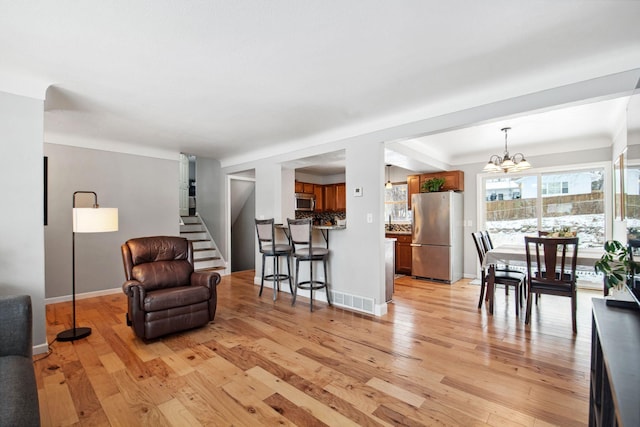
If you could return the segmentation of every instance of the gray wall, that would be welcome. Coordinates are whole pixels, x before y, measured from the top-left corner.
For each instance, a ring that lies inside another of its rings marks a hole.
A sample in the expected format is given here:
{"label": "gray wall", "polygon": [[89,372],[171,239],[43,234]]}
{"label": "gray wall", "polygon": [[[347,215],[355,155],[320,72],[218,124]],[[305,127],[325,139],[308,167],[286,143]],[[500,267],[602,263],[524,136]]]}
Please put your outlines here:
{"label": "gray wall", "polygon": [[255,213],[255,184],[254,188],[243,207],[235,222],[231,225],[231,249],[232,253],[231,260],[231,272],[254,269],[255,265],[254,259],[256,248]]}
{"label": "gray wall", "polygon": [[44,300],[44,283],[43,178],[43,101],[0,92],[0,193],[4,208],[0,212],[0,295],[27,294],[31,296],[33,313],[33,344],[37,347],[36,351],[46,351],[45,311]]}
{"label": "gray wall", "polygon": [[227,252],[224,243],[226,237],[224,211],[225,202],[224,195],[224,182],[219,161],[212,159],[201,157],[196,157],[196,203],[197,211],[207,226],[223,257],[228,260]]}
{"label": "gray wall", "polygon": [[157,235],[179,235],[178,188],[179,163],[177,153],[176,161],[54,144],[44,144],[44,152],[49,162],[49,221],[45,231],[46,275],[46,298],[70,296],[71,292],[71,261],[72,247],[71,210],[74,191],[96,191],[100,206],[119,208],[119,231],[110,233],[76,233],[76,294],[119,288],[124,281],[120,245],[130,238]]}

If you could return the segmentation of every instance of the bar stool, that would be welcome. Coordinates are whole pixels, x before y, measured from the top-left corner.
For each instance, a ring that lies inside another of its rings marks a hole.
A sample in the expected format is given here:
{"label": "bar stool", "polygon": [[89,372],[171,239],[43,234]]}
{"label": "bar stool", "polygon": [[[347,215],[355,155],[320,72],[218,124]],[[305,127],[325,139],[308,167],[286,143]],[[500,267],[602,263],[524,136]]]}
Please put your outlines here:
{"label": "bar stool", "polygon": [[[291,305],[294,305],[297,297],[297,289],[310,290],[310,310],[313,311],[313,296],[314,290],[325,289],[328,304],[331,306],[331,302],[327,276],[327,262],[329,254],[328,248],[313,246],[312,237],[312,225],[310,217],[305,219],[288,219],[289,234],[293,249],[293,256],[296,261],[296,276],[293,300]],[[308,261],[310,266],[309,275],[309,280],[303,281],[299,281],[299,265],[300,261]],[[314,271],[313,267],[314,261],[322,261],[324,270],[324,281],[314,279]]]}
{"label": "bar stool", "polygon": [[[291,279],[291,273],[290,260],[293,250],[290,244],[275,243],[275,231],[274,218],[261,220],[255,219],[256,228],[259,246],[259,250],[262,255],[262,267],[261,284],[259,296],[262,295],[265,279],[273,282],[273,300],[275,301],[277,297],[277,293],[280,289],[280,281],[288,280],[291,293],[294,294]],[[273,257],[273,274],[265,275],[265,266],[267,257]],[[285,257],[287,265],[287,274],[280,273],[280,257]]]}

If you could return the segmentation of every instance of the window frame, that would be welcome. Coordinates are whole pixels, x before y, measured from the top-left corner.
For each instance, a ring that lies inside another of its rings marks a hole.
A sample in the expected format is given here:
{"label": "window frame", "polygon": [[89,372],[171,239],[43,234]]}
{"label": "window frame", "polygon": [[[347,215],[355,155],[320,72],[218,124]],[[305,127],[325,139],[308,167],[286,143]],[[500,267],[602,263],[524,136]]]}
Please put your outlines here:
{"label": "window frame", "polygon": [[[408,182],[392,182],[392,186],[401,186],[405,185],[406,189],[405,193],[407,197],[404,201],[405,203],[405,209],[408,214],[408,218],[405,220],[399,220],[392,218],[391,223],[394,224],[411,224],[412,221],[408,202],[408,193],[409,189],[408,186]],[[385,187],[384,191],[383,204],[384,208],[383,213],[385,217],[385,223],[387,223],[388,219],[387,213],[386,209],[387,205],[396,204],[400,202],[386,202],[386,193],[387,189]]]}
{"label": "window frame", "polygon": [[[571,172],[601,168],[604,170],[604,181],[603,186],[605,189],[604,195],[605,233],[605,240],[610,240],[612,237],[613,223],[613,184],[612,167],[611,162],[601,162],[579,163],[576,164],[561,166],[562,165],[539,168],[534,168],[521,172],[509,173],[509,177],[528,176],[536,175],[538,182],[538,192],[536,206],[538,212],[542,212],[542,175],[553,173]],[[482,230],[486,229],[485,184],[485,179],[490,178],[495,178],[497,174],[491,173],[478,172],[476,180],[476,207],[477,229]],[[537,222],[538,230],[541,226],[542,216],[538,215]]]}

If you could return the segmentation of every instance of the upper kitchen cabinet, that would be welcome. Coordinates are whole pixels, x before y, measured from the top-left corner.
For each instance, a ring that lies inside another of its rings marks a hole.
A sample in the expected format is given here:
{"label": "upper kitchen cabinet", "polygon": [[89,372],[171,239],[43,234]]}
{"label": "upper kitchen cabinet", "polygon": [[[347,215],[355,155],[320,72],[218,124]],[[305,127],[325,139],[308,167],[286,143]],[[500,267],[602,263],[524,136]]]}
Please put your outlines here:
{"label": "upper kitchen cabinet", "polygon": [[411,194],[415,194],[420,192],[420,175],[408,175],[407,178],[407,185],[408,199],[407,201],[408,209],[411,210]]}
{"label": "upper kitchen cabinet", "polygon": [[314,185],[315,205],[315,212],[321,212],[325,210],[324,197],[324,191],[323,186],[319,185]]}
{"label": "upper kitchen cabinet", "polygon": [[411,197],[412,195],[420,192],[421,185],[426,181],[433,178],[444,178],[444,183],[440,191],[464,191],[464,172],[459,170],[453,171],[446,171],[434,173],[429,173],[417,175],[411,175],[407,176],[408,192],[408,208],[411,209]]}
{"label": "upper kitchen cabinet", "polygon": [[464,191],[464,172],[459,170],[453,171],[447,171],[434,173],[422,174],[420,176],[420,186],[424,182],[430,179],[435,178],[444,178],[444,183],[440,191]]}
{"label": "upper kitchen cabinet", "polygon": [[346,184],[344,183],[338,183],[340,184],[335,184],[335,188],[336,208],[337,211],[345,211],[346,209]]}
{"label": "upper kitchen cabinet", "polygon": [[323,210],[326,211],[346,211],[346,183],[339,183],[337,184],[328,184],[323,186],[323,198],[324,196],[323,205],[324,203]]}
{"label": "upper kitchen cabinet", "polygon": [[297,181],[295,183],[295,192],[298,193],[314,194],[314,185],[315,184]]}
{"label": "upper kitchen cabinet", "polygon": [[328,184],[323,185],[307,183],[299,181],[295,181],[295,192],[300,193],[315,194],[315,212],[336,211],[346,211],[346,183]]}
{"label": "upper kitchen cabinet", "polygon": [[335,185],[331,184],[323,186],[324,200],[324,210],[329,211],[336,211]]}

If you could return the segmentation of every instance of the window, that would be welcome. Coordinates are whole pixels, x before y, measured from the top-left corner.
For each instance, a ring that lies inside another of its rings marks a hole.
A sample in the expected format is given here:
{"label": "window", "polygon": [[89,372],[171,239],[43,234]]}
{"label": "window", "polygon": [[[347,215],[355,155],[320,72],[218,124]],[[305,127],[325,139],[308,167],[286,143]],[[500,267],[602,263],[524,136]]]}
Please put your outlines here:
{"label": "window", "polygon": [[605,226],[604,180],[605,172],[604,167],[571,170],[555,171],[542,173],[504,176],[487,175],[483,177],[484,211],[485,227],[491,234],[494,244],[499,245],[521,243],[525,235],[535,235],[539,231],[558,231],[566,227],[577,232],[581,247],[601,247],[605,240],[604,230]]}
{"label": "window", "polygon": [[385,189],[385,221],[391,220],[389,221],[396,223],[410,223],[411,217],[408,209],[408,205],[407,201],[408,197],[408,187],[406,183],[401,184],[393,184],[391,189]]}

